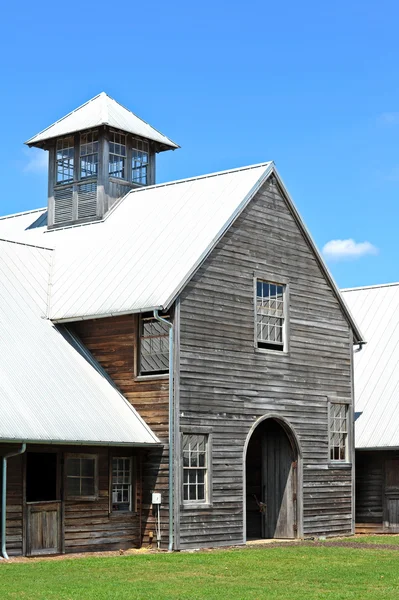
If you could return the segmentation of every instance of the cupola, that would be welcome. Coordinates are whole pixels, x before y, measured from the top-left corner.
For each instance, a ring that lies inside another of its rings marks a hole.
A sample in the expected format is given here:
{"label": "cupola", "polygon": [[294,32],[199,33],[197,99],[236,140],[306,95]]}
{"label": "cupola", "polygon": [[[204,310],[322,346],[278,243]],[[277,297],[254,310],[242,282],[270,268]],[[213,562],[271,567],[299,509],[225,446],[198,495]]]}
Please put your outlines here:
{"label": "cupola", "polygon": [[155,184],[155,157],[158,152],[177,149],[179,146],[103,92],[56,122],[26,142],[29,147],[36,147],[49,151],[48,190],[48,226],[52,228],[102,219],[112,206],[130,190],[134,188]]}

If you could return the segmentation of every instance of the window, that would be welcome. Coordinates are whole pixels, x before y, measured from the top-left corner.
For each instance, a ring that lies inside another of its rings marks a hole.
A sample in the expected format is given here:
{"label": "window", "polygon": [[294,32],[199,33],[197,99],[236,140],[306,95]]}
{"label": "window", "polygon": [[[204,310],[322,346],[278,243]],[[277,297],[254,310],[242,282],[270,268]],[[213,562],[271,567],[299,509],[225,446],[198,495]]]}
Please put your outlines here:
{"label": "window", "polygon": [[143,140],[133,139],[132,146],[132,182],[143,185],[146,185],[148,181],[148,172],[147,174],[149,159],[149,147],[148,142]]}
{"label": "window", "polygon": [[[139,375],[160,374],[168,373],[169,369],[169,329],[167,325],[156,320],[153,316],[143,315],[140,320],[140,342]],[[164,316],[165,319],[169,319],[169,316]]]}
{"label": "window", "polygon": [[208,435],[199,435],[183,434],[182,439],[183,467],[183,503],[206,503],[208,491],[207,489],[208,459]]}
{"label": "window", "polygon": [[258,279],[256,283],[256,325],[257,347],[272,350],[283,351],[285,342],[285,286],[283,285],[269,282]]}
{"label": "window", "polygon": [[124,134],[111,131],[110,133],[109,148],[109,176],[124,179],[126,178],[126,135]]}
{"label": "window", "polygon": [[348,462],[348,423],[349,405],[342,403],[330,403],[329,412],[329,438],[330,460],[335,461]]}
{"label": "window", "polygon": [[71,455],[66,458],[66,490],[68,499],[78,498],[79,499],[94,500],[97,496],[97,457],[92,455]]}
{"label": "window", "polygon": [[112,460],[112,511],[116,512],[131,511],[132,509],[132,457],[114,457]]}
{"label": "window", "polygon": [[80,179],[85,179],[91,177],[97,177],[98,171],[98,132],[96,131],[80,134]]}
{"label": "window", "polygon": [[57,140],[56,151],[56,183],[59,184],[70,182],[72,182],[74,178],[74,139],[73,135],[68,137]]}

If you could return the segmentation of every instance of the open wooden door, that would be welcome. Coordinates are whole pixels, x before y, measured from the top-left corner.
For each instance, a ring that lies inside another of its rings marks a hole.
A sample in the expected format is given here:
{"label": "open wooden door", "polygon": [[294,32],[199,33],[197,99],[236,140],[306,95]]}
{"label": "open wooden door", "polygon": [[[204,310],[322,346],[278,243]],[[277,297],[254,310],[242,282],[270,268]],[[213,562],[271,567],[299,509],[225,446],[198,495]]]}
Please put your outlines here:
{"label": "open wooden door", "polygon": [[262,491],[263,500],[262,538],[296,538],[296,463],[291,444],[285,432],[281,426],[276,424],[267,428],[262,440]]}
{"label": "open wooden door", "polygon": [[27,456],[26,469],[26,555],[56,554],[61,552],[61,506],[59,484],[59,456],[54,452],[41,453],[37,452],[28,452]]}

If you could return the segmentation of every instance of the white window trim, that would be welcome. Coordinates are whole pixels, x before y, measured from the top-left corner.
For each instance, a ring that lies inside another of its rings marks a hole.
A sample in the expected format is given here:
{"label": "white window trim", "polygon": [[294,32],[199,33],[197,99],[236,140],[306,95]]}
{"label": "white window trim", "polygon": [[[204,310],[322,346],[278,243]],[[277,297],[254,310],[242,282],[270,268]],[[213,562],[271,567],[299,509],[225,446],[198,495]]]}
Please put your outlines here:
{"label": "white window trim", "polygon": [[[188,427],[183,428],[180,435],[180,449],[181,467],[180,471],[181,481],[181,508],[185,510],[196,509],[204,509],[212,507],[212,445],[213,439],[212,432],[212,428],[200,427]],[[183,453],[183,435],[203,435],[207,437],[206,454],[205,485],[205,498],[203,501],[193,500],[184,500],[184,474]]]}
{"label": "white window trim", "polygon": [[[128,515],[137,512],[137,504],[136,481],[136,462],[135,457],[130,456],[113,454],[110,458],[110,495],[109,493],[110,503],[109,510],[112,515],[117,516]],[[113,490],[113,459],[128,459],[130,462],[130,503],[129,510],[122,511],[118,511],[113,509],[113,504],[114,504],[112,496]]]}
{"label": "white window trim", "polygon": [[[93,501],[98,500],[99,496],[98,489],[98,456],[99,455],[95,454],[69,453],[65,454],[65,458],[64,462],[65,466],[65,473],[64,477],[65,483],[65,499],[68,501]],[[68,459],[79,459],[89,459],[94,460],[94,494],[89,496],[71,495],[68,494],[68,486],[67,463]]]}
{"label": "white window trim", "polygon": [[[331,467],[338,468],[347,467],[352,465],[352,452],[351,448],[352,432],[352,425],[351,404],[350,400],[342,399],[336,399],[330,398],[327,403],[328,415],[328,462]],[[331,459],[331,405],[335,404],[344,405],[347,407],[347,423],[346,446],[346,455],[345,460],[335,459]]]}
{"label": "white window trim", "polygon": [[[276,355],[288,355],[290,348],[289,341],[290,332],[289,321],[290,289],[289,283],[287,278],[279,276],[275,274],[267,273],[254,272],[253,285],[254,320],[254,343],[255,351],[260,353]],[[259,347],[257,335],[257,281],[262,281],[273,284],[283,286],[283,316],[284,320],[283,327],[283,349],[281,350]]]}

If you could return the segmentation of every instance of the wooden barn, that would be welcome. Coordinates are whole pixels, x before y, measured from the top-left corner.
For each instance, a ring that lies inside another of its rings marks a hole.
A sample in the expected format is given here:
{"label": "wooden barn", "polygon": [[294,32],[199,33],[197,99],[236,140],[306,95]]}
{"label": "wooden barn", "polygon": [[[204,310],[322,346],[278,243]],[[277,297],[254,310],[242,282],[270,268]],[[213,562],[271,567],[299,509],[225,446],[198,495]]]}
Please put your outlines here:
{"label": "wooden barn", "polygon": [[128,548],[150,542],[171,550],[243,544],[250,538],[288,538],[350,534],[354,531],[353,479],[353,348],[364,341],[272,162],[155,185],[156,153],[178,148],[175,143],[103,93],[26,142],[49,153],[48,203],[46,208],[0,218],[0,454],[2,458],[2,551],[4,556]]}
{"label": "wooden barn", "polygon": [[368,342],[361,352],[355,353],[355,360],[356,480],[356,531],[360,533],[399,533],[399,323],[399,283],[389,284],[343,290],[343,295],[365,334]]}

